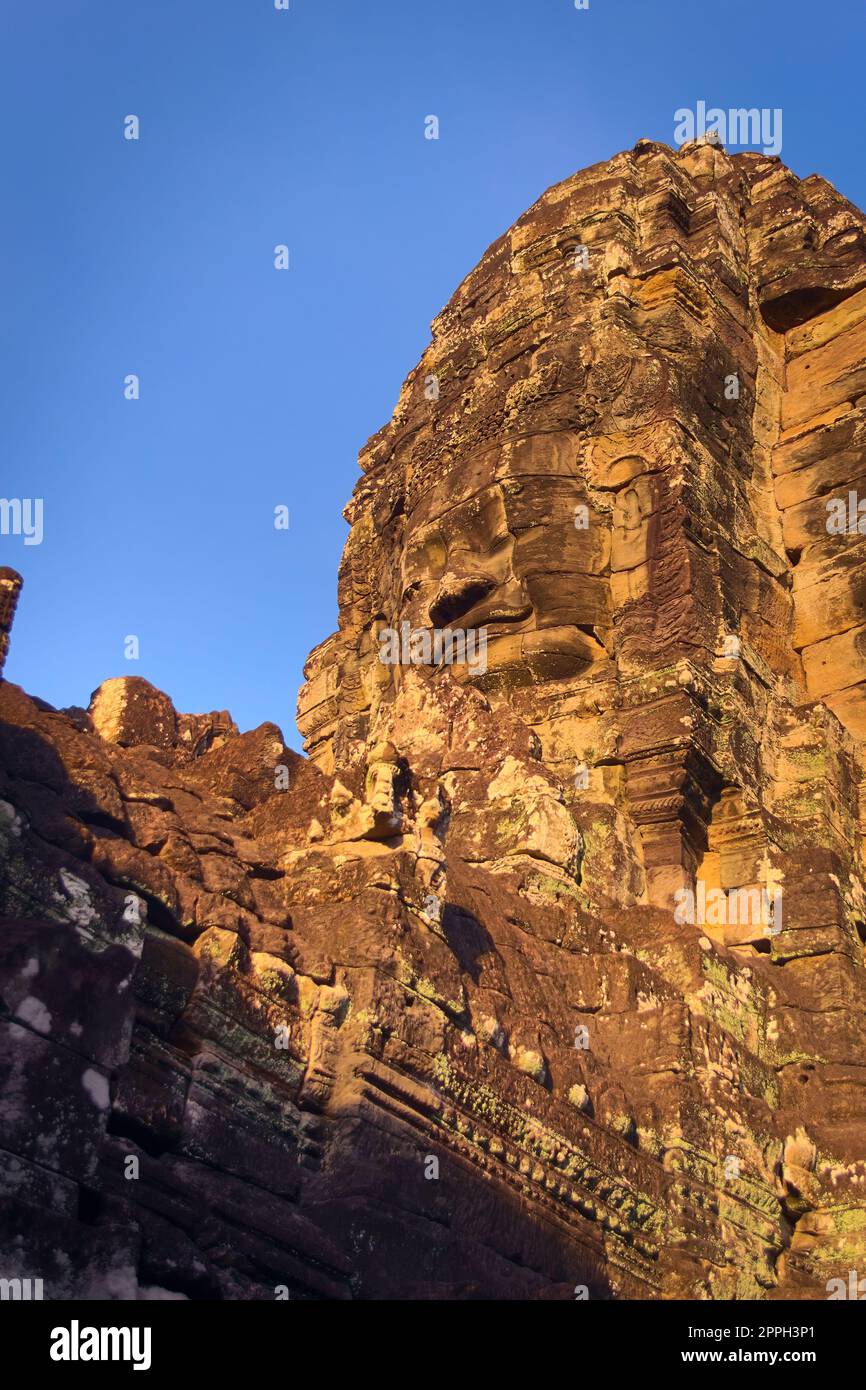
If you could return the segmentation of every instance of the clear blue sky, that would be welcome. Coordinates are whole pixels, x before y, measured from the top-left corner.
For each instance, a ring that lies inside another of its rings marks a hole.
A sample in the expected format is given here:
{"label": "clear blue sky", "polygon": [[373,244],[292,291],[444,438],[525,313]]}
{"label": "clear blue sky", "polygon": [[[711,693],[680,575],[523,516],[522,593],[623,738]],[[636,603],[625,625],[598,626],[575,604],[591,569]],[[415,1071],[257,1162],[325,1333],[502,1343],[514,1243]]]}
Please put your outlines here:
{"label": "clear blue sky", "polygon": [[[2,362],[0,366],[0,497],[44,497],[45,535],[40,547],[0,535],[0,559],[26,578],[6,675],[57,706],[85,703],[100,680],[118,674],[143,674],[189,712],[228,707],[244,729],[271,718],[296,747],[295,701],[305,655],[336,626],[336,572],[347,528],[340,514],[357,478],[357,449],[388,419],[404,379],[429,340],[429,323],[487,247],[547,186],[648,136],[671,143],[678,106],[783,108],[783,158],[800,176],[819,171],[853,201],[866,206],[862,111],[866,10],[863,0],[736,0],[696,5],[647,0],[592,0],[586,12],[563,0],[297,0],[283,13],[266,0],[0,0]],[[277,243],[290,246],[290,271],[272,268]],[[124,400],[123,380],[140,375],[141,400]],[[128,114],[141,118],[140,141],[122,138]],[[290,507],[290,530],[274,530],[273,508]],[[140,637],[140,661],[124,660],[126,635]],[[424,139],[424,117],[440,119],[440,140]]]}

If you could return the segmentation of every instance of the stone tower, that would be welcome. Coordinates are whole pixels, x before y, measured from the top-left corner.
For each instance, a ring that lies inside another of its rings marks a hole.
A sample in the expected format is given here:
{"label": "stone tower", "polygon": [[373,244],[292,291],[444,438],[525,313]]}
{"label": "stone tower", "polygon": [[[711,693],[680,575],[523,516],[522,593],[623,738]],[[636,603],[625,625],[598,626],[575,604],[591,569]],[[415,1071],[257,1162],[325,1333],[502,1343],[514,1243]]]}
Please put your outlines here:
{"label": "stone tower", "polygon": [[0,567],[0,678],[1,678],[9,646],[10,634],[20,591],[23,581],[20,575],[13,569],[6,567]]}
{"label": "stone tower", "polygon": [[[239,735],[225,715],[183,716],[145,680],[107,681],[84,712],[55,710],[0,682],[0,1039],[3,1136],[0,1170],[0,1264],[45,1279],[46,1297],[131,1297],[153,1287],[204,1298],[390,1298],[823,1299],[866,1265],[866,903],[863,846],[866,631],[859,493],[866,495],[866,219],[821,178],[799,179],[774,157],[644,142],[553,187],[492,246],[434,322],[432,343],[405,384],[392,420],[364,448],[339,580],[339,629],[309,657],[298,717],[310,758],[294,756],[273,724]],[[446,631],[465,657],[483,630],[483,662],[445,658]]]}
{"label": "stone tower", "polygon": [[[432,343],[405,383],[392,419],[361,451],[362,477],[346,512],[351,528],[340,571],[340,629],[310,655],[297,720],[310,755],[322,769],[341,771],[389,721],[407,669],[378,660],[381,629],[484,628],[489,659],[482,675],[457,666],[434,674],[479,688],[495,708],[510,707],[539,737],[544,763],[568,784],[584,762],[591,777],[588,800],[624,814],[628,845],[623,901],[665,906],[723,859],[722,888],[757,883],[769,843],[763,757],[767,720],[800,722],[807,706],[860,749],[866,730],[866,561],[856,504],[866,431],[866,218],[821,178],[799,179],[777,159],[695,143],[676,151],[642,140],[633,149],[550,188],[486,253],[432,325]],[[830,840],[836,815],[828,802],[822,812]]]}

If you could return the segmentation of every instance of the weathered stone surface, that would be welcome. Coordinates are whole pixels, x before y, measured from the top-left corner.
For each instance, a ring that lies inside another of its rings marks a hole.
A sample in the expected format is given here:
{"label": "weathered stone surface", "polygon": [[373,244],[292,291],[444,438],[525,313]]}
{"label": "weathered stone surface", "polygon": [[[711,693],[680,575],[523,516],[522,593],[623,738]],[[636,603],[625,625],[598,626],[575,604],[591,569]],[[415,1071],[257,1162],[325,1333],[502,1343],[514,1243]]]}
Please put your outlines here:
{"label": "weathered stone surface", "polygon": [[[240,735],[227,713],[185,716],[144,680],[106,681],[88,711],[57,712],[0,684],[0,998],[7,1045],[0,1180],[10,1197],[0,1233],[1,1263],[44,1278],[52,1296],[135,1295],[151,1285],[190,1298],[572,1298],[580,1285],[593,1297],[817,1298],[866,1257],[866,893],[863,882],[863,747],[866,713],[860,530],[831,533],[826,502],[862,485],[865,393],[866,220],[819,177],[799,180],[774,158],[646,142],[549,190],[486,254],[433,324],[433,342],[405,384],[392,420],[364,449],[339,579],[340,628],[310,655],[298,709],[309,757],[292,754],[273,724]],[[449,654],[441,630],[487,640]]]}
{"label": "weathered stone surface", "polygon": [[14,617],[22,582],[21,576],[15,571],[7,567],[0,567],[0,678],[2,673],[8,651],[9,635]]}

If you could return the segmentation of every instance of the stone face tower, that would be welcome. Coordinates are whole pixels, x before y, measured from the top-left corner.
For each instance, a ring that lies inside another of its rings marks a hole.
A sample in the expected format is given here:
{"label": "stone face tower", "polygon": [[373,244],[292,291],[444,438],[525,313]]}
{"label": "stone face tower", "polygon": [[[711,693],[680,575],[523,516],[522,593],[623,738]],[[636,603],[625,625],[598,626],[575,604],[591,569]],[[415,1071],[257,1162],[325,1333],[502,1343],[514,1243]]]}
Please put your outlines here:
{"label": "stone face tower", "polygon": [[768,840],[753,822],[766,770],[758,764],[766,721],[819,700],[857,745],[866,733],[866,565],[861,534],[830,532],[826,499],[864,489],[863,443],[866,433],[866,219],[822,179],[798,179],[777,159],[694,143],[678,151],[645,142],[548,190],[488,251],[433,324],[433,342],[403,387],[393,418],[361,452],[363,474],[346,514],[352,526],[340,570],[340,630],[311,654],[298,719],[310,756],[326,771],[351,763],[394,702],[406,672],[378,661],[380,629],[484,628],[489,659],[483,676],[453,667],[449,674],[481,690],[496,708],[508,705],[539,735],[544,763],[567,781],[585,760],[597,799],[623,811],[638,860],[622,882],[638,884],[638,900],[665,907],[718,852],[719,835],[743,839],[723,888],[753,883]]}
{"label": "stone face tower", "polygon": [[[339,629],[310,656],[298,719],[311,757],[293,756],[272,724],[239,736],[226,715],[185,716],[143,679],[105,682],[84,713],[57,711],[0,681],[0,1055],[16,1054],[5,1088],[0,1243],[56,1296],[98,1297],[117,1256],[130,1289],[160,1287],[202,1297],[272,1299],[276,1282],[302,1297],[573,1299],[580,1284],[592,1298],[821,1299],[866,1263],[866,908],[863,849],[866,622],[858,493],[866,494],[866,219],[820,178],[799,179],[774,158],[646,142],[551,189],[493,245],[446,306],[388,424],[365,448],[339,580]],[[485,630],[484,662],[444,660],[444,634]],[[122,1164],[140,1146],[140,1180],[126,1183]],[[5,588],[4,639],[18,577]]]}
{"label": "stone face tower", "polygon": [[0,567],[0,679],[2,675],[9,646],[10,634],[20,591],[23,581],[20,575],[9,567]]}

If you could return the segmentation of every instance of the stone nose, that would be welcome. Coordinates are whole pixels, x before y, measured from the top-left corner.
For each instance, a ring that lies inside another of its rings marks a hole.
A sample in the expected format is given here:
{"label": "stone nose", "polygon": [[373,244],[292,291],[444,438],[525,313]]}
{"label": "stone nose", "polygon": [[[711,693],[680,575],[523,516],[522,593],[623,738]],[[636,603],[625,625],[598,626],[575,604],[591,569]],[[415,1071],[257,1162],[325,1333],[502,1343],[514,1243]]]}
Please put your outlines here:
{"label": "stone nose", "polygon": [[451,573],[445,576],[434,599],[430,603],[428,610],[430,621],[434,627],[446,627],[456,623],[498,587],[496,580],[489,576],[481,574],[466,574],[460,575]]}

